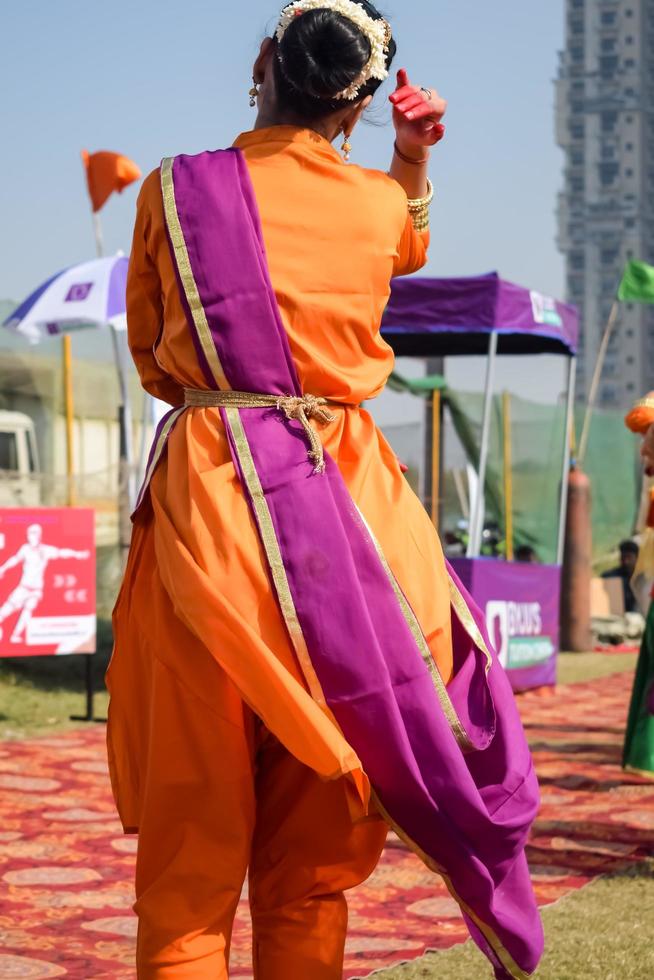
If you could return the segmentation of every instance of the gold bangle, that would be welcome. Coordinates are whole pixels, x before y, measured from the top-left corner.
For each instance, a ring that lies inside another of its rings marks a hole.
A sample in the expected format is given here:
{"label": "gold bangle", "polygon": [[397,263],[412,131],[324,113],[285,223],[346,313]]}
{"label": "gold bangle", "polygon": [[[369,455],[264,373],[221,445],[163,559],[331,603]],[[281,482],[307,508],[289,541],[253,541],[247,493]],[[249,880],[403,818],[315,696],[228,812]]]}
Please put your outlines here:
{"label": "gold bangle", "polygon": [[430,206],[434,197],[434,188],[431,181],[427,178],[428,188],[428,192],[426,196],[422,198],[408,200],[408,208],[414,228],[418,232],[426,231],[429,227],[430,221]]}
{"label": "gold bangle", "polygon": [[415,212],[410,215],[414,229],[418,232],[426,231],[429,227],[430,223],[430,214],[428,209],[425,209],[424,212]]}
{"label": "gold bangle", "polygon": [[434,188],[431,180],[427,178],[428,191],[426,196],[422,198],[412,199],[408,199],[408,208],[411,213],[417,212],[429,207],[433,201],[434,195]]}

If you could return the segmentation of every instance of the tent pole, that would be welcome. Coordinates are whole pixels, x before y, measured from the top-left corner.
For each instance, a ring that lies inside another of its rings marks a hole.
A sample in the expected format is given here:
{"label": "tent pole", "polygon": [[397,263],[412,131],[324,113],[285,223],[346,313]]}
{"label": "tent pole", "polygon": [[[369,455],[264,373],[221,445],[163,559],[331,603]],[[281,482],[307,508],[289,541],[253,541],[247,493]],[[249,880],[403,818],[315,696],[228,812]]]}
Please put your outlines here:
{"label": "tent pole", "polygon": [[484,492],[489,450],[493,391],[498,342],[498,335],[496,331],[490,333],[484,406],[479,463],[477,492],[472,510],[472,525],[470,529],[470,537],[468,549],[468,557],[479,557],[482,545],[484,517]]}
{"label": "tent pole", "polygon": [[[428,514],[432,515],[432,502],[434,490],[432,483],[432,477],[434,470],[434,463],[433,456],[435,433],[434,426],[433,402],[431,396],[424,399],[424,415],[423,464],[420,468],[420,497]],[[426,376],[437,374],[443,375],[443,360],[436,358],[427,358],[425,364]]]}
{"label": "tent pole", "polygon": [[153,421],[154,417],[154,398],[144,391],[143,406],[141,424],[141,431],[140,446],[138,464],[138,480],[140,484],[145,476],[145,471],[147,467],[149,441],[149,428]]}
{"label": "tent pole", "polygon": [[120,394],[120,400],[119,421],[120,425],[121,467],[125,469],[125,476],[127,488],[125,503],[131,508],[134,504],[136,495],[133,450],[133,427],[131,401],[128,388],[127,369],[121,346],[121,340],[120,333],[113,324],[109,324],[113,346],[115,363]]}
{"label": "tent pole", "polygon": [[434,389],[432,396],[432,449],[431,512],[432,522],[438,531],[439,529],[440,480],[441,460],[441,394],[439,389]]}
{"label": "tent pole", "polygon": [[66,435],[67,486],[67,506],[71,507],[75,506],[76,500],[74,481],[74,411],[72,365],[72,342],[69,334],[64,334],[62,339],[63,351],[63,369]]}
{"label": "tent pole", "polygon": [[559,523],[557,549],[557,563],[560,567],[563,563],[565,543],[565,532],[567,515],[568,489],[571,459],[571,448],[574,441],[573,427],[574,423],[574,409],[576,370],[576,357],[572,356],[569,358],[567,392],[567,398],[563,453]]}
{"label": "tent pole", "polygon": [[508,391],[504,391],[502,400],[503,410],[503,453],[504,475],[505,520],[506,558],[509,562],[514,560],[513,515],[513,483],[512,458],[511,396]]}

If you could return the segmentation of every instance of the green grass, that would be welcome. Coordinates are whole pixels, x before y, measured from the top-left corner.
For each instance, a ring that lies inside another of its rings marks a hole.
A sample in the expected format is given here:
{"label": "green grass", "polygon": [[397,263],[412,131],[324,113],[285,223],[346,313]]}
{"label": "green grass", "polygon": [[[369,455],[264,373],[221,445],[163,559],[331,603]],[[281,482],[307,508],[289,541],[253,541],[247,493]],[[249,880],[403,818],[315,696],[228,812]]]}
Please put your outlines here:
{"label": "green grass", "polygon": [[[543,910],[546,939],[546,952],[540,968],[534,976],[538,980],[648,980],[654,976],[654,944],[652,940],[652,924],[654,920],[654,861],[621,875],[604,877]],[[430,954],[413,963],[380,972],[377,976],[380,980],[491,980],[492,972],[484,958],[470,941],[445,952]]]}
{"label": "green grass", "polygon": [[[14,739],[74,728],[78,724],[70,720],[71,715],[84,715],[86,708],[85,685],[85,657],[66,656],[62,657],[39,657],[15,659],[0,659],[0,739]],[[103,677],[111,651],[111,628],[108,620],[100,620],[98,624],[98,652],[92,661],[95,696],[95,717],[106,717],[108,698],[104,688]]]}
{"label": "green grass", "polygon": [[558,684],[575,684],[626,671],[634,671],[637,658],[637,654],[625,653],[608,653],[604,654],[590,653],[564,653],[559,656]]}

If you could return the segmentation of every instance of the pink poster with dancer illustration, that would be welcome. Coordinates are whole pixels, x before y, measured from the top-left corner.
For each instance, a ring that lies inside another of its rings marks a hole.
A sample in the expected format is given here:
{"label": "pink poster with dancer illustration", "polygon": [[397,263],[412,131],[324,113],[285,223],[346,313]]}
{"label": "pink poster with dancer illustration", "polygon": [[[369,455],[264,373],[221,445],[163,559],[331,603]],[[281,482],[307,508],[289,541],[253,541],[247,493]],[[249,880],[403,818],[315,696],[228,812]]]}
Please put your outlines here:
{"label": "pink poster with dancer illustration", "polygon": [[90,509],[16,509],[0,509],[0,657],[93,653],[96,649],[96,581],[94,512]]}

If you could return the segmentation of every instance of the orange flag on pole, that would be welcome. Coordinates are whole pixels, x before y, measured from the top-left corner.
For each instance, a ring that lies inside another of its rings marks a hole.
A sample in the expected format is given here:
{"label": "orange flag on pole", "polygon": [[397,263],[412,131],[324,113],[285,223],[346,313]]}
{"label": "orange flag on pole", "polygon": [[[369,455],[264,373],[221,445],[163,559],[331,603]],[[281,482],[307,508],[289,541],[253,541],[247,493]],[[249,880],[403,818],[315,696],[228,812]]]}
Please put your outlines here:
{"label": "orange flag on pole", "polygon": [[140,178],[141,170],[133,161],[123,155],[107,151],[102,151],[90,154],[84,149],[81,154],[83,163],[86,170],[89,194],[91,199],[93,212],[98,212],[104,205],[112,193],[116,192],[120,193],[129,185]]}

